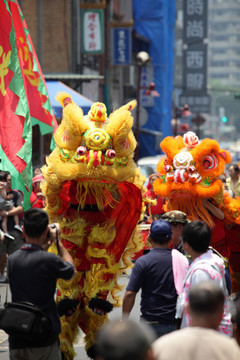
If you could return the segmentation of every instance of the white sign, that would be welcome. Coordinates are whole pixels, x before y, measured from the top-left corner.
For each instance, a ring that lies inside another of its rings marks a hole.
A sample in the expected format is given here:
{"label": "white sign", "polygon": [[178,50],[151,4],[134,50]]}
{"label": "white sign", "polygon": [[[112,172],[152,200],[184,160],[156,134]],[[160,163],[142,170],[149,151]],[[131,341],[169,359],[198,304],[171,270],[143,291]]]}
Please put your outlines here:
{"label": "white sign", "polygon": [[149,66],[143,66],[141,70],[141,80],[140,87],[142,88],[140,91],[140,102],[141,106],[146,107],[152,107],[154,104],[154,97],[150,96],[145,94],[151,82],[153,82],[153,66],[151,65],[147,65]]}
{"label": "white sign", "polygon": [[103,51],[103,14],[101,10],[89,10],[83,11],[82,9],[82,37],[83,43],[82,52],[87,53],[102,53]]}

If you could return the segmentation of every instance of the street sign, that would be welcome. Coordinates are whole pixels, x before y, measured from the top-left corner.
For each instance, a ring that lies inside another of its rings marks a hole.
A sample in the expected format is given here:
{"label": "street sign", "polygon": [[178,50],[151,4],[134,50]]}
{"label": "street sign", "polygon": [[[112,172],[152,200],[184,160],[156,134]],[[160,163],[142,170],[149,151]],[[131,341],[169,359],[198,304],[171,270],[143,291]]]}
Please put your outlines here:
{"label": "street sign", "polygon": [[197,113],[210,113],[210,95],[206,94],[196,94],[192,93],[194,94],[184,94],[180,95],[179,102],[180,100],[180,106],[185,106],[183,105],[188,104],[191,112],[196,114]]}

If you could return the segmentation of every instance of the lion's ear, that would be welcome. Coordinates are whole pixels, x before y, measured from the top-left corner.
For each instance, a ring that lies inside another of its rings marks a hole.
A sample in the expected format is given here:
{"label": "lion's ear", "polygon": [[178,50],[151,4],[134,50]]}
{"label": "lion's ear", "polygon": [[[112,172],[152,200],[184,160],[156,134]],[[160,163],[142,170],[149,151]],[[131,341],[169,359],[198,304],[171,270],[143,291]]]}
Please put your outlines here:
{"label": "lion's ear", "polygon": [[219,154],[225,161],[226,164],[230,163],[232,161],[232,157],[230,152],[229,151],[220,149]]}
{"label": "lion's ear", "polygon": [[56,131],[54,137],[56,144],[60,147],[66,148],[70,150],[76,149],[79,145],[81,141],[83,133],[89,129],[89,123],[85,120],[82,109],[77,106],[72,100],[71,96],[66,93],[58,93],[56,98],[60,103],[63,107],[62,121],[60,125]]}
{"label": "lion's ear", "polygon": [[[133,100],[131,101],[126,104],[122,106],[118,109],[119,111],[124,110],[132,111],[136,106],[137,105],[137,101],[135,100]],[[112,114],[114,114],[113,112]]]}
{"label": "lion's ear", "polygon": [[121,107],[117,110],[112,113],[109,118],[109,122],[106,127],[106,131],[111,137],[113,142],[113,146],[116,152],[117,156],[129,156],[135,150],[136,146],[136,141],[132,132],[133,118],[130,111],[136,106],[136,101],[132,101],[127,104]]}
{"label": "lion's ear", "polygon": [[173,137],[171,136],[167,136],[160,144],[160,146],[162,150],[167,156],[169,159],[173,159],[175,155],[185,147],[182,136]]}
{"label": "lion's ear", "polygon": [[61,108],[65,108],[68,104],[73,103],[72,96],[65,92],[58,92],[55,98],[60,104],[63,107]]}

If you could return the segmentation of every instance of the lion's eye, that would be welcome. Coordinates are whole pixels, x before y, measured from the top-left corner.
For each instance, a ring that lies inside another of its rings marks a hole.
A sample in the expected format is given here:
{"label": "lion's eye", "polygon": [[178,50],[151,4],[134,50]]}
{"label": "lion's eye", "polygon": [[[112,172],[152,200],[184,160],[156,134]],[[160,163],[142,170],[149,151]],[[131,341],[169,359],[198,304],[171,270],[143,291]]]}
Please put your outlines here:
{"label": "lion's eye", "polygon": [[108,158],[113,159],[116,155],[115,151],[113,149],[109,149],[108,151],[107,149],[106,155]]}
{"label": "lion's eye", "polygon": [[218,165],[218,160],[214,154],[210,154],[206,156],[205,156],[202,161],[202,162],[204,169],[208,170],[215,169]]}
{"label": "lion's eye", "polygon": [[84,155],[86,152],[87,151],[85,147],[83,146],[79,146],[77,149],[77,154],[80,156]]}
{"label": "lion's eye", "polygon": [[203,163],[203,167],[207,169],[211,167],[211,162],[208,160],[204,160]]}

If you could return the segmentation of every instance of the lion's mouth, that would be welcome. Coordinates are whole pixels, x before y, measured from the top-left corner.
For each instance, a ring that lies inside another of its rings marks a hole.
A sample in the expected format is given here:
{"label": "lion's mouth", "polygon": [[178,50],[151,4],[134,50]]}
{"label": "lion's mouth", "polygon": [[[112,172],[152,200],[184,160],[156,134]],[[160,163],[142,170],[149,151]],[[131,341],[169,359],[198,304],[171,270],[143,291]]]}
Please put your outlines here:
{"label": "lion's mouth", "polygon": [[81,208],[79,204],[72,204],[70,201],[69,206],[70,207],[74,209],[74,210],[86,212],[98,212],[99,210],[98,206],[96,205],[98,204],[85,204],[83,208]]}
{"label": "lion's mouth", "polygon": [[200,183],[202,179],[202,178],[198,172],[184,169],[176,169],[171,172],[168,172],[166,176],[167,181],[172,181],[172,180],[176,183],[183,183],[187,182],[194,183]]}

